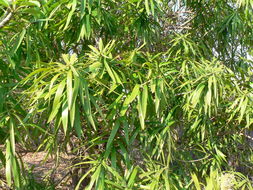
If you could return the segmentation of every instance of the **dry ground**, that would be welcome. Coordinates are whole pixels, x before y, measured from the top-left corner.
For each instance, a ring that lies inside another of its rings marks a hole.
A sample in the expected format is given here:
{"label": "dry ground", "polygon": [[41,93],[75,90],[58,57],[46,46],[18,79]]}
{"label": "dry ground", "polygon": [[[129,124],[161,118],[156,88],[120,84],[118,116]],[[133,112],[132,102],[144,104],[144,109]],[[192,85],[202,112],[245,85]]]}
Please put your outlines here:
{"label": "dry ground", "polygon": [[[71,178],[72,174],[71,161],[73,158],[73,156],[65,154],[61,154],[60,156],[59,163],[56,163],[55,159],[54,159],[50,156],[49,155],[47,159],[44,158],[47,156],[46,152],[25,152],[17,150],[18,154],[22,159],[23,163],[24,161],[24,166],[27,172],[31,173],[34,178],[35,181],[39,183],[47,183],[54,184],[58,190],[69,190],[73,189],[72,179]],[[0,172],[0,177],[4,177],[4,171],[3,168]],[[0,151],[3,147],[4,146],[0,146]]]}

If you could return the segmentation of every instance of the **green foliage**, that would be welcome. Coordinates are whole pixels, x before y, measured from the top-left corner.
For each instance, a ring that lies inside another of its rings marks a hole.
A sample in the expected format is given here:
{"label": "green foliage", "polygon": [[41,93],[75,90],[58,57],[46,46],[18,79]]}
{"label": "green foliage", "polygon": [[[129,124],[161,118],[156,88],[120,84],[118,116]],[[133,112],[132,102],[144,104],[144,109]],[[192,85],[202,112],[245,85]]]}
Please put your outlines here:
{"label": "green foliage", "polygon": [[252,141],[253,111],[253,67],[252,32],[253,3],[249,0],[205,1],[125,0],[121,1],[109,0],[11,0],[0,0],[0,143],[5,148],[0,150],[0,167],[5,168],[6,174],[0,182],[14,189],[40,188],[41,184],[34,181],[23,166],[22,158],[15,149],[15,144],[20,144],[27,150],[43,150],[60,159],[58,152],[68,152],[67,147],[72,145],[71,154],[79,161],[72,166],[86,171],[79,176],[75,189],[154,189],[252,189],[253,164]]}

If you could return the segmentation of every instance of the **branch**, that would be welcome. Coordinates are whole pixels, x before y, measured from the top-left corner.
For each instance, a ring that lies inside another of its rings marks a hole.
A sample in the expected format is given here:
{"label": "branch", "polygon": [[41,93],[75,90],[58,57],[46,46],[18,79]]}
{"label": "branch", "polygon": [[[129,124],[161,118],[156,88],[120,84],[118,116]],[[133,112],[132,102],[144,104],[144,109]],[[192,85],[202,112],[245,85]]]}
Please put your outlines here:
{"label": "branch", "polygon": [[249,135],[242,133],[238,134],[241,136],[247,137],[245,138],[249,138],[248,139],[253,141],[253,137],[252,137]]}
{"label": "branch", "polygon": [[7,24],[10,20],[12,18],[13,14],[11,11],[6,11],[5,15],[4,16],[3,20],[0,21],[0,29],[6,25],[4,24]]}

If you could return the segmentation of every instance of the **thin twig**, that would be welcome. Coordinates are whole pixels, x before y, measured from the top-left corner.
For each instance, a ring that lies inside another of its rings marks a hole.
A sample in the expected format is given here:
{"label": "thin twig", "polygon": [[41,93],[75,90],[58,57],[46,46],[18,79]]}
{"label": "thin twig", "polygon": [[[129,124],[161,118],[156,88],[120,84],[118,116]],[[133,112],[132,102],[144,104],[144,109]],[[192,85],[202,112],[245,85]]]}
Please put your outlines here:
{"label": "thin twig", "polygon": [[6,25],[11,19],[13,15],[13,13],[12,12],[8,10],[7,12],[6,10],[6,12],[3,19],[0,21],[0,29]]}
{"label": "thin twig", "polygon": [[69,172],[62,177],[57,183],[56,185],[55,183],[55,187],[57,187],[59,184],[60,186],[60,184],[67,176],[71,174],[70,170]]}
{"label": "thin twig", "polygon": [[242,136],[247,137],[245,138],[249,138],[248,139],[253,141],[253,137],[252,137],[249,135],[245,134],[241,132],[239,135]]}
{"label": "thin twig", "polygon": [[187,163],[197,162],[207,159],[209,159],[211,155],[209,154],[204,157],[199,159],[193,160],[186,160],[176,159],[176,160]]}

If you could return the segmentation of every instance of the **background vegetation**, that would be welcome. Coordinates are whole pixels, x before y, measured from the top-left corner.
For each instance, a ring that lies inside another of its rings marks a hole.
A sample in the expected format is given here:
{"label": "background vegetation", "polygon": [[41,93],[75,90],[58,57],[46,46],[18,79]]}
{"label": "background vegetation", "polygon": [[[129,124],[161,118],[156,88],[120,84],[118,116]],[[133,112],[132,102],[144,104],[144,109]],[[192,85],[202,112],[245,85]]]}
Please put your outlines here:
{"label": "background vegetation", "polygon": [[120,0],[0,0],[0,143],[4,146],[0,151],[0,168],[5,168],[5,175],[0,177],[0,183],[3,188],[24,189],[53,189],[52,183],[42,186],[32,182],[15,147],[18,143],[27,151],[46,151],[55,157],[57,163],[60,159],[59,154],[65,152],[74,155],[73,164],[75,175],[75,189],[121,189],[178,190],[189,189],[252,189],[253,163],[252,140],[253,112],[253,21],[253,1],[246,0]]}

